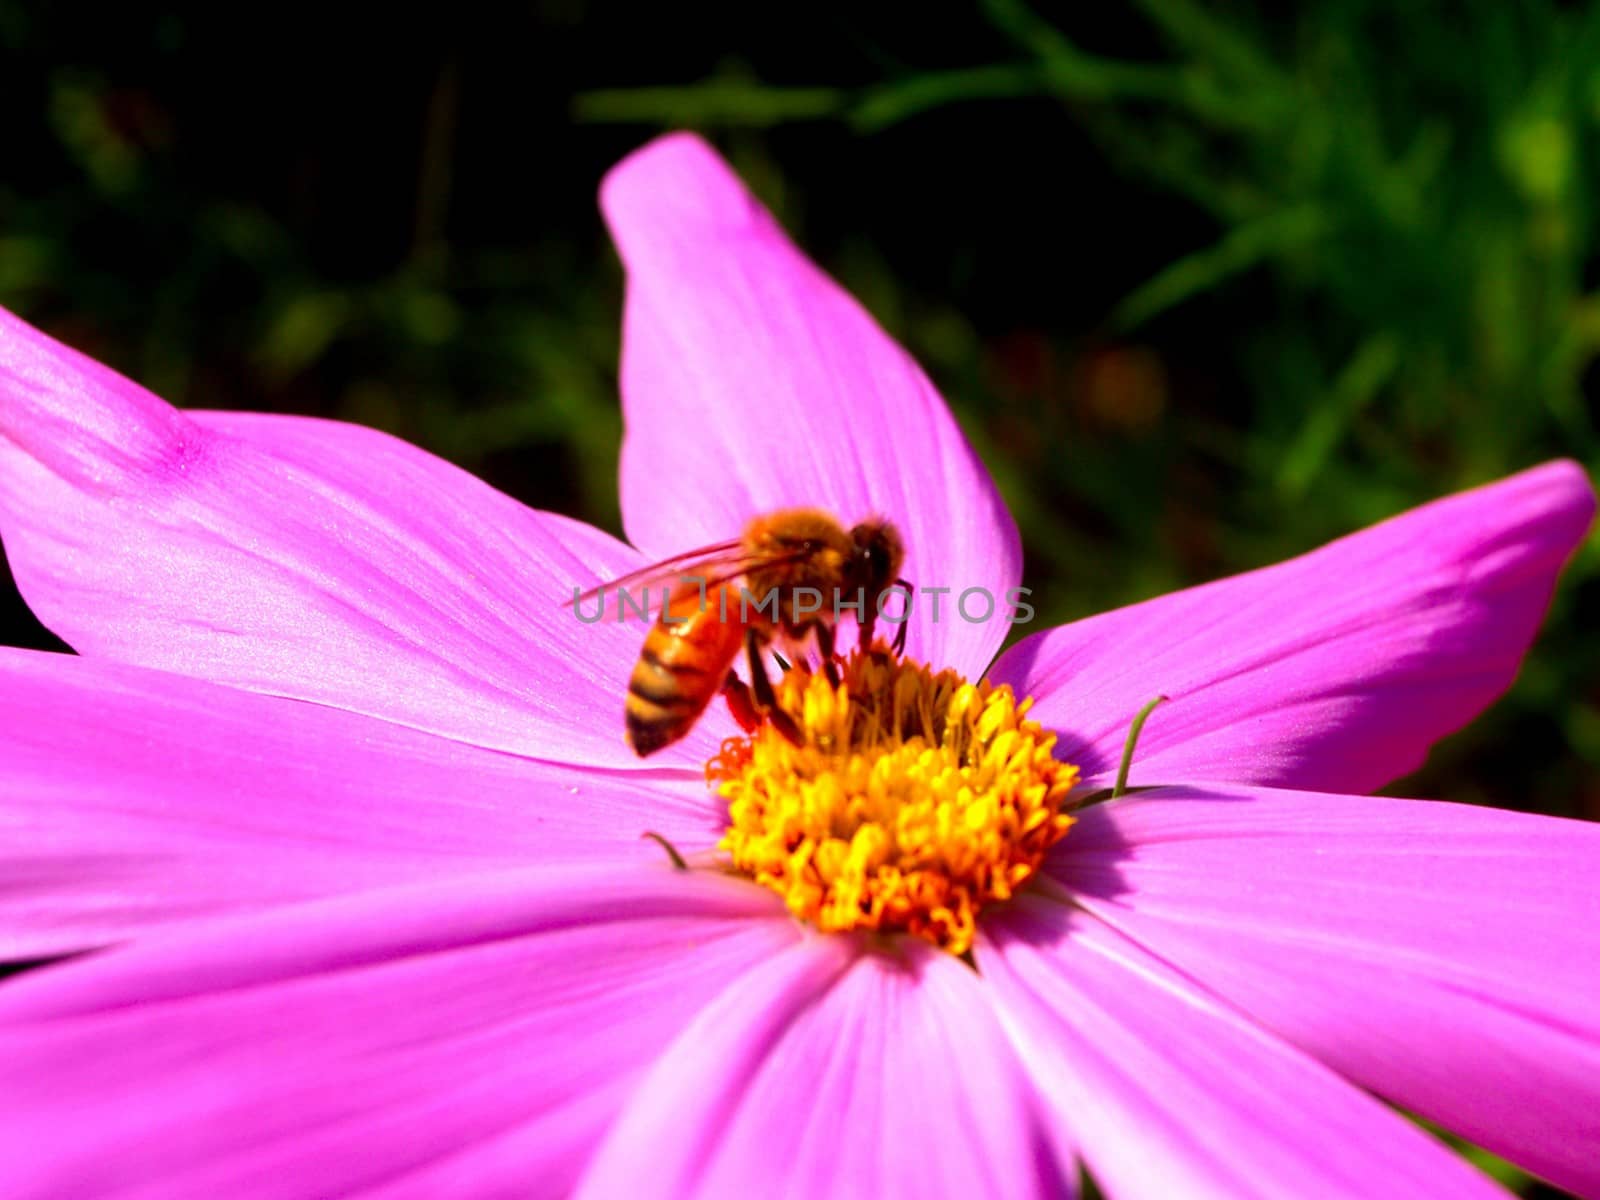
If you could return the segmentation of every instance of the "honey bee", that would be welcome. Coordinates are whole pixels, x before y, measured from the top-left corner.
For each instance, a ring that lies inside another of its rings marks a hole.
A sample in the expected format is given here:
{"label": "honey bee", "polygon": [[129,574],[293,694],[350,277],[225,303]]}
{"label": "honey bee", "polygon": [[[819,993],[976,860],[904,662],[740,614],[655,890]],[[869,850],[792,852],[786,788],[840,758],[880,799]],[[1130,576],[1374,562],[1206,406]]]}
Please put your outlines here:
{"label": "honey bee", "polygon": [[[792,719],[778,707],[762,653],[779,640],[792,652],[804,650],[807,640],[814,637],[823,671],[836,685],[835,622],[848,605],[858,618],[861,644],[870,646],[880,593],[895,585],[910,587],[899,575],[904,546],[894,525],[877,518],[846,529],[825,511],[795,507],[752,518],[740,538],[681,554],[596,588],[571,603],[618,589],[677,579],[645,641],[631,675],[625,705],[626,739],[641,758],[684,738],[719,692],[725,695],[736,719],[750,732],[765,719],[793,742],[801,737]],[[747,685],[731,669],[742,648],[747,654],[751,682]],[[907,623],[902,619],[893,648],[897,655],[903,648]]]}

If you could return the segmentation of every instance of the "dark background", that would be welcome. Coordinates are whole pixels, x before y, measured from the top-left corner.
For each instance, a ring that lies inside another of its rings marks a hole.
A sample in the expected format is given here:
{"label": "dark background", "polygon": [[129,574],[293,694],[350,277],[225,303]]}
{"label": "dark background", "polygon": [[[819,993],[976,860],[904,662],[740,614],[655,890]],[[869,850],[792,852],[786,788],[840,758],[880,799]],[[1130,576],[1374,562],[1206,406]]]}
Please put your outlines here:
{"label": "dark background", "polygon": [[[932,372],[996,476],[1023,530],[1041,621],[1062,620],[1294,554],[1405,507],[1563,454],[1600,465],[1590,402],[1600,327],[1595,256],[1600,17],[1590,5],[1308,2],[1287,22],[1272,8],[1150,0],[1106,12],[1073,5],[668,6],[571,1],[489,9],[459,4],[410,23],[348,6],[27,6],[0,0],[0,100],[8,117],[0,175],[0,303],[182,405],[326,415],[382,426],[469,468],[520,499],[616,530],[618,269],[593,203],[603,170],[663,127],[704,130],[817,259],[854,291]],[[1544,634],[1511,696],[1395,791],[1600,818],[1600,712],[1597,557],[1593,539],[1567,576]],[[0,641],[57,646],[0,578]]]}

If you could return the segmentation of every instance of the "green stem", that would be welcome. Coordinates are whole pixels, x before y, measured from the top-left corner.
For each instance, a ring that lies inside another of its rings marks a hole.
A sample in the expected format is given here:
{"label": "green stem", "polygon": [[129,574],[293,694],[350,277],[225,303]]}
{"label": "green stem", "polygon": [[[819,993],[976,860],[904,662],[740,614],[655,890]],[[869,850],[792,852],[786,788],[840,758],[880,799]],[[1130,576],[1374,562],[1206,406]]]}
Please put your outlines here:
{"label": "green stem", "polygon": [[1136,744],[1146,720],[1155,708],[1169,698],[1164,695],[1158,695],[1144,706],[1135,717],[1131,725],[1125,744],[1111,796],[1114,799],[1124,794]]}
{"label": "green stem", "polygon": [[655,841],[665,850],[672,862],[675,869],[681,871],[688,871],[688,865],[685,859],[669,840],[659,833],[652,831],[645,831],[640,837]]}

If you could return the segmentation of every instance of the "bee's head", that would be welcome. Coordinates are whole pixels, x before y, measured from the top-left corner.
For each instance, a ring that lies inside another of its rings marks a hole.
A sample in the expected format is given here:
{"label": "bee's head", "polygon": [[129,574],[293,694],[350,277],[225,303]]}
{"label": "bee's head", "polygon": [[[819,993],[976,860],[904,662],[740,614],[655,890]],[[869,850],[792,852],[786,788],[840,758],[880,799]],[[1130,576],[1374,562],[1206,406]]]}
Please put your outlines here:
{"label": "bee's head", "polygon": [[895,527],[886,521],[874,520],[858,524],[850,531],[853,553],[849,569],[848,590],[864,589],[870,598],[874,598],[898,578],[904,555],[903,543]]}

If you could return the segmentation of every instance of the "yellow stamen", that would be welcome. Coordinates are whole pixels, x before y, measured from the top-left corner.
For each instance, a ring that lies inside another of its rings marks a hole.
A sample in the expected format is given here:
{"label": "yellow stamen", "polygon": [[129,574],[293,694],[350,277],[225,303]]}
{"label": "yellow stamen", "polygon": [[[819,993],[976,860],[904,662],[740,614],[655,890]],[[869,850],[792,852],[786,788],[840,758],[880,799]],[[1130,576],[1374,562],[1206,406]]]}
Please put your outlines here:
{"label": "yellow stamen", "polygon": [[801,728],[806,743],[796,747],[768,724],[749,737],[729,738],[707,768],[707,777],[729,804],[729,826],[720,844],[736,870],[777,891],[794,914],[827,932],[862,928],[918,935],[958,955],[971,947],[980,908],[1008,898],[1034,874],[1049,848],[1064,835],[1074,819],[1062,810],[1078,769],[1053,759],[1055,736],[1025,715],[1032,701],[1017,703],[1009,687],[967,682],[954,671],[934,671],[876,649],[850,656],[838,689],[804,669],[789,670],[777,686],[779,703]]}

